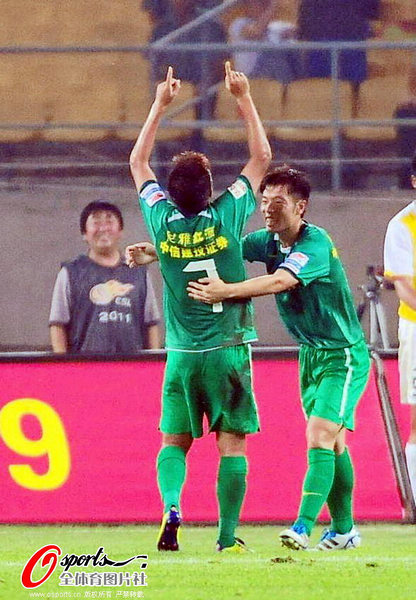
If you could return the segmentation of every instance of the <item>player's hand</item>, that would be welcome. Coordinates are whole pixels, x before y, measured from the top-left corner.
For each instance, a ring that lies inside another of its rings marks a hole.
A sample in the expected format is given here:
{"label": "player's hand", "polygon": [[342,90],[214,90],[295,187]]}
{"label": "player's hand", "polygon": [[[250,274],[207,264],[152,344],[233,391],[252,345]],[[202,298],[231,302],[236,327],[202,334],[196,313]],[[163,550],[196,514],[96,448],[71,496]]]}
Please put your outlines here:
{"label": "player's hand", "polygon": [[173,77],[173,69],[170,65],[167,72],[166,79],[162,82],[158,84],[156,91],[156,101],[163,107],[168,106],[174,99],[178,95],[181,85],[181,80]]}
{"label": "player's hand", "polygon": [[250,87],[248,79],[242,72],[238,72],[231,69],[230,61],[225,61],[225,85],[227,89],[233,95],[237,98],[240,98],[250,93]]}
{"label": "player's hand", "polygon": [[205,277],[197,280],[199,281],[192,281],[188,283],[187,290],[188,296],[198,301],[208,304],[214,304],[222,301],[227,298],[227,284],[222,280]]}
{"label": "player's hand", "polygon": [[139,242],[139,243],[132,245],[127,246],[125,250],[125,258],[127,265],[131,268],[138,266],[146,265],[158,260],[155,248],[150,242]]}

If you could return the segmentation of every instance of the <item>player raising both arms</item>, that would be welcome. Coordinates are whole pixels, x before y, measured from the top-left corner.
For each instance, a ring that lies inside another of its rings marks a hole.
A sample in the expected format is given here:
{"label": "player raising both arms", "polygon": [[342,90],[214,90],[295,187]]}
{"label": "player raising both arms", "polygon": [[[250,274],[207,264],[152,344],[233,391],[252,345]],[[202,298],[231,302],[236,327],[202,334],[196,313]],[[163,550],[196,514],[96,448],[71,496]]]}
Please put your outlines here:
{"label": "player raising both arms", "polygon": [[247,465],[245,439],[246,434],[257,432],[259,427],[251,380],[250,342],[256,339],[250,299],[237,303],[216,303],[212,306],[194,302],[187,294],[186,289],[190,280],[205,274],[235,282],[246,279],[241,249],[241,237],[247,220],[255,209],[254,194],[271,160],[270,147],[250,94],[249,82],[243,74],[233,71],[227,61],[225,85],[235,98],[246,125],[250,158],[238,178],[222,195],[212,201],[212,180],[209,161],[205,155],[193,152],[184,152],[174,157],[166,193],[159,185],[149,162],[159,124],[168,106],[180,92],[180,81],[174,78],[172,68],[168,69],[166,80],[157,86],[156,97],[130,157],[131,170],[139,195],[143,216],[155,245],[164,282],[164,313],[166,324],[167,361],[163,388],[161,421],[162,445],[157,461],[158,483],[164,507],[164,514],[158,541],[158,550],[178,550],[177,531],[180,524],[180,498],[186,472],[186,455],[194,439],[203,436],[202,419],[207,415],[210,431],[215,431],[220,458],[217,486],[219,510],[219,531],[217,549],[221,551],[242,551],[245,545],[235,535],[246,486]]}

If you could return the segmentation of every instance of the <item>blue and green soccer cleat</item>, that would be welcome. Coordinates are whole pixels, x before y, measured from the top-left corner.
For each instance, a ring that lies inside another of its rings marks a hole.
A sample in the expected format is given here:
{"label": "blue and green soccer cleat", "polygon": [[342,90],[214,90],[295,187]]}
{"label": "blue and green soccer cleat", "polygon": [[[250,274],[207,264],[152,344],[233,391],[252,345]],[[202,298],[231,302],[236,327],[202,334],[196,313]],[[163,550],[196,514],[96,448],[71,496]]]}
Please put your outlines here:
{"label": "blue and green soccer cleat", "polygon": [[178,531],[181,524],[181,520],[179,512],[176,507],[172,506],[170,510],[166,512],[163,516],[157,543],[157,549],[160,551],[179,551],[178,536]]}

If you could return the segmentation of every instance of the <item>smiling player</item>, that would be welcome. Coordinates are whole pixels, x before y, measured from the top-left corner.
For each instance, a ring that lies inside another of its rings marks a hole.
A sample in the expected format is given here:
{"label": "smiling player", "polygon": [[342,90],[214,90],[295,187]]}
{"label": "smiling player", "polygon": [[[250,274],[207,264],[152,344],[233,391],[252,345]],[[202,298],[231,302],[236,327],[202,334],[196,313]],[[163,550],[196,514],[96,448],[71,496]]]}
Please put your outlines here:
{"label": "smiling player", "polygon": [[335,247],[326,231],[305,221],[304,215],[309,199],[310,185],[304,173],[284,166],[266,175],[260,185],[262,197],[261,209],[267,228],[247,235],[243,241],[243,253],[246,260],[264,262],[268,274],[241,282],[229,283],[216,279],[202,278],[188,285],[189,297],[208,303],[227,302],[250,297],[275,294],[278,311],[288,330],[300,346],[300,379],[302,402],[307,421],[308,465],[298,517],[292,527],[279,534],[283,544],[295,550],[308,548],[310,532],[324,504],[328,504],[332,519],[331,528],[325,531],[317,547],[320,551],[357,547],[360,543],[359,533],[354,527],[352,513],[353,468],[345,439],[345,429],[353,430],[355,409],[367,383],[369,371],[369,356],[344,270]]}

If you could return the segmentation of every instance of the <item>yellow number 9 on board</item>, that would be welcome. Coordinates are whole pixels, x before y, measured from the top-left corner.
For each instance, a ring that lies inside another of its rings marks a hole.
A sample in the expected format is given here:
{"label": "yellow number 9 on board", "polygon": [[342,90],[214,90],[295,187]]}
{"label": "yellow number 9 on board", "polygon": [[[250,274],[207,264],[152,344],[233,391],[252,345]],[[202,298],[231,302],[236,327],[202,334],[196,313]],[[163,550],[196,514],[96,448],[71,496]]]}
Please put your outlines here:
{"label": "yellow number 9 on board", "polygon": [[[25,398],[11,401],[0,410],[0,434],[7,446],[13,451],[21,455],[29,457],[38,457],[47,455],[49,464],[47,473],[37,474],[29,464],[17,464],[9,465],[9,471],[12,478],[18,485],[31,490],[52,490],[62,486],[69,476],[70,468],[70,452],[64,428],[60,417],[50,405],[37,399]],[[42,431],[41,439],[33,440],[25,436],[22,427],[22,418],[26,415],[32,415],[38,420]]]}

